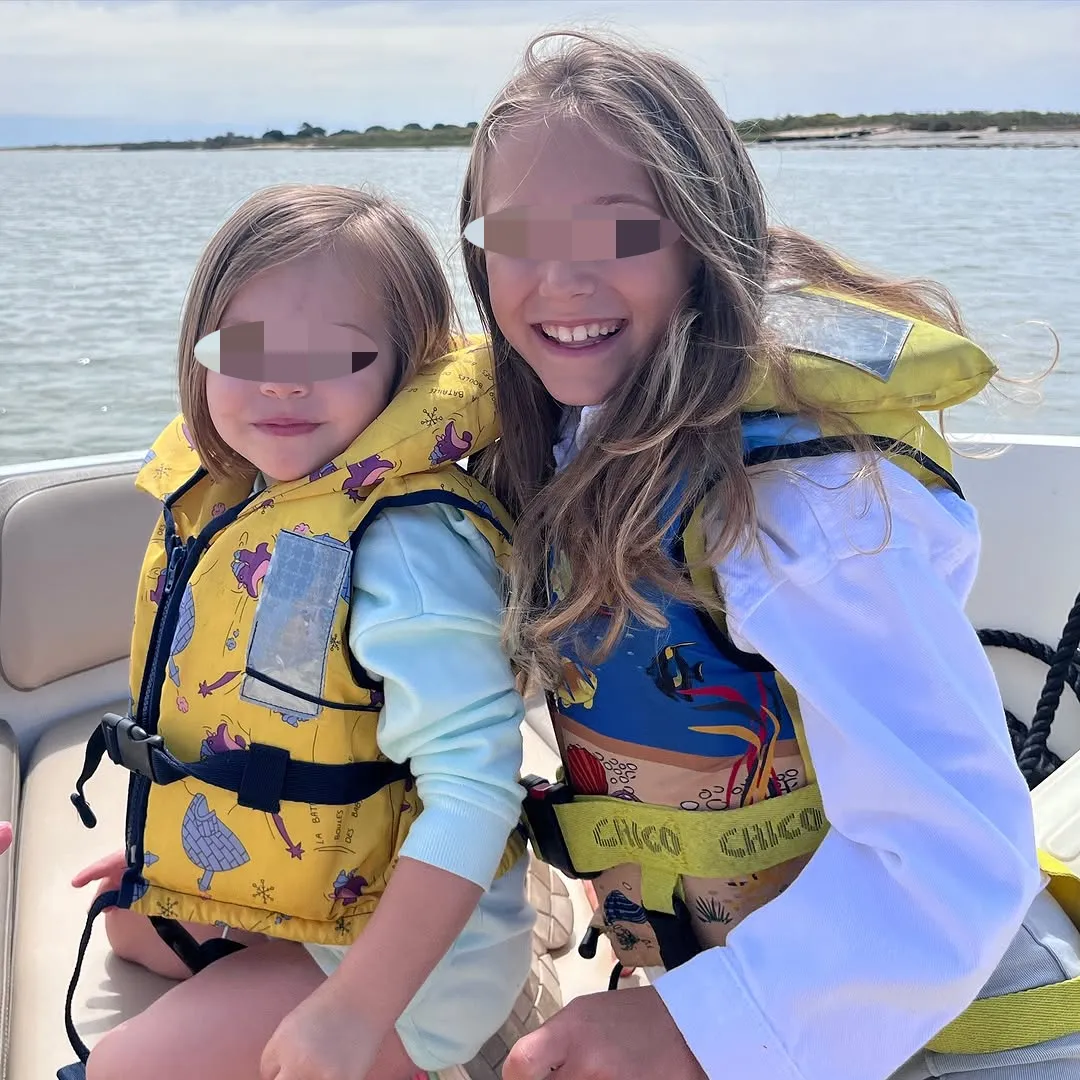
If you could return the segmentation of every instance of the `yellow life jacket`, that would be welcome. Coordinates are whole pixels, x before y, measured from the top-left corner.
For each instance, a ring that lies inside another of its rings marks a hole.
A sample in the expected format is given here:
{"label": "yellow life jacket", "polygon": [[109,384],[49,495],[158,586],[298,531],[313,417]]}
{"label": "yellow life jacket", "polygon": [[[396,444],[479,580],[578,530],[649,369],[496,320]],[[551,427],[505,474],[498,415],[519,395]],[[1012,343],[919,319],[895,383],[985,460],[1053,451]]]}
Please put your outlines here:
{"label": "yellow life jacket", "polygon": [[[491,442],[497,434],[491,361],[487,346],[471,345],[436,363],[404,386],[382,414],[337,458],[312,475],[253,494],[249,484],[213,482],[202,468],[181,417],[156,440],[138,476],[137,485],[163,500],[163,513],[142,564],[131,651],[131,717],[108,717],[100,730],[110,757],[132,769],[128,808],[128,863],[117,905],[164,919],[223,925],[306,942],[348,944],[358,936],[386,887],[400,847],[421,808],[407,765],[386,760],[376,742],[381,683],[357,665],[347,643],[353,555],[368,525],[385,507],[438,502],[461,508],[490,543],[501,564],[509,553],[509,519],[493,497],[455,462]],[[516,833],[509,840],[500,874],[524,852]]]}
{"label": "yellow life jacket", "polygon": [[[732,926],[781,892],[801,871],[829,829],[793,688],[765,659],[739,652],[728,637],[698,504],[666,539],[673,559],[687,563],[701,599],[698,608],[664,599],[668,626],[658,631],[635,622],[607,660],[590,667],[575,654],[564,656],[564,681],[550,698],[563,764],[558,784],[526,777],[525,817],[537,855],[572,876],[593,877],[599,903],[593,929],[608,934],[621,964],[678,966],[702,948],[722,944]],[[919,412],[957,405],[984,388],[996,368],[974,343],[934,325],[814,288],[771,297],[766,320],[791,350],[798,395],[837,411],[893,460],[928,485],[960,489],[952,477],[948,445]],[[1040,1042],[1080,1028],[1080,979],[976,1002],[928,1045],[943,1052],[987,1052]],[[816,456],[851,448],[843,424],[819,425],[781,414],[777,390],[766,375],[748,403],[743,429],[746,465]],[[1045,853],[1039,853],[1051,893],[1080,926],[1080,879]],[[555,597],[570,590],[566,560],[555,557],[550,578]],[[602,621],[584,629],[589,640],[604,634]]]}

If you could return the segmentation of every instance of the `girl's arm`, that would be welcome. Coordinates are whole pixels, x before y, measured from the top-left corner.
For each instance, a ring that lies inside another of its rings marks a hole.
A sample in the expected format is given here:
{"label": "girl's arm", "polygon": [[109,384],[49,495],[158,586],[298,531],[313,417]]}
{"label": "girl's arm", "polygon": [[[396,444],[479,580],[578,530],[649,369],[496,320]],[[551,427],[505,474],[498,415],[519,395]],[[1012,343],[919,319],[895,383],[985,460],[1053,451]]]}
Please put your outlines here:
{"label": "girl's arm", "polygon": [[461,931],[498,867],[509,835],[518,820],[523,792],[517,782],[522,760],[521,724],[525,708],[500,644],[503,592],[490,546],[460,510],[440,505],[388,509],[370,526],[358,548],[354,566],[350,645],[358,662],[383,681],[384,703],[377,736],[381,750],[394,761],[410,760],[423,808],[402,847],[400,860],[377,911],[333,978],[358,1008],[384,1026],[391,1026]]}
{"label": "girl's arm", "polygon": [[711,1080],[755,1073],[783,1080],[827,1080],[840,1076],[884,1080],[971,1002],[998,964],[1040,887],[1029,793],[1015,763],[992,669],[963,608],[978,565],[978,536],[973,509],[951,494],[935,497],[890,462],[881,466],[892,516],[892,538],[882,551],[886,517],[872,489],[842,486],[853,473],[852,459],[834,458],[799,464],[818,484],[779,474],[755,480],[759,517],[773,574],[757,554],[734,555],[717,568],[736,645],[763,654],[790,680],[799,697],[807,738],[831,829],[803,872],[786,891],[734,928],[724,947],[711,949],[656,982],[658,992]]}
{"label": "girl's arm", "polygon": [[13,835],[13,830],[10,822],[0,822],[0,855],[7,851],[11,844]]}

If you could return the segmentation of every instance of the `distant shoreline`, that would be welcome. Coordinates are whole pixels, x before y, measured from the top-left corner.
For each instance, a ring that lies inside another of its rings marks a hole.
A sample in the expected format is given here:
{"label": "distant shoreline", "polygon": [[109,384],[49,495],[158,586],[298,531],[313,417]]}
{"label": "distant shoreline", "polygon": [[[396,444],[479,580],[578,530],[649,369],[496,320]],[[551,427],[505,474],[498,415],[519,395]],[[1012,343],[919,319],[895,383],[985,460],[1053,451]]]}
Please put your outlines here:
{"label": "distant shoreline", "polygon": [[[877,116],[840,117],[831,114],[738,122],[735,126],[746,144],[817,148],[902,148],[981,147],[1080,148],[1080,114],[1064,113],[974,113],[896,114]],[[14,147],[0,147],[0,151],[80,151],[129,152],[164,150],[196,150],[200,151],[301,149],[306,150],[424,149],[470,146],[477,124],[459,125],[434,124],[430,129],[413,123],[397,130],[374,126],[364,131],[344,130],[328,133],[324,129],[305,123],[294,135],[275,129],[258,136],[229,133],[201,140],[128,142],[93,144],[60,144]]]}
{"label": "distant shoreline", "polygon": [[1080,128],[1049,131],[1001,131],[992,128],[982,131],[944,132],[939,133],[898,129],[883,129],[850,135],[821,135],[809,132],[792,138],[779,137],[763,140],[748,141],[749,146],[761,145],[791,149],[829,149],[834,150],[885,149],[1008,148],[1047,149],[1080,148]]}

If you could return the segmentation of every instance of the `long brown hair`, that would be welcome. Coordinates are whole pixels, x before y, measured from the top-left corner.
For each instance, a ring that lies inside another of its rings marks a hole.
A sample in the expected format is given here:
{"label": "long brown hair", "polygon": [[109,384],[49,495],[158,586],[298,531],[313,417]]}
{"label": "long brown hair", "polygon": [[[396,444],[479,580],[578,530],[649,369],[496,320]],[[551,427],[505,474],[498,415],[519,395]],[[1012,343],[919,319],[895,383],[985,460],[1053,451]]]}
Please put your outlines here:
{"label": "long brown hair", "polygon": [[[478,462],[479,473],[517,517],[506,629],[507,648],[520,663],[537,660],[550,686],[559,671],[552,640],[605,605],[612,612],[606,636],[593,656],[604,658],[633,615],[654,627],[666,624],[660,606],[642,595],[642,583],[693,601],[694,593],[685,573],[664,554],[661,541],[671,522],[711,489],[707,522],[716,541],[709,557],[714,562],[754,535],[754,503],[743,452],[739,413],[766,364],[785,410],[842,424],[842,420],[797,395],[786,355],[762,331],[762,306],[770,282],[798,281],[833,287],[962,332],[960,316],[947,291],[934,283],[890,280],[859,268],[824,246],[792,230],[767,227],[764,192],[740,137],[703,83],[677,60],[614,37],[572,31],[542,34],[528,45],[521,69],[498,94],[477,129],[459,208],[461,229],[483,214],[484,173],[491,150],[510,128],[537,117],[556,115],[581,119],[646,166],[662,207],[699,258],[699,269],[652,357],[610,397],[576,458],[556,476],[551,451],[563,410],[501,332],[492,313],[484,254],[466,242],[463,249],[468,280],[493,347],[502,438]],[[548,554],[553,548],[566,554],[573,587],[551,608],[542,594]],[[561,38],[552,54],[541,56],[537,46]],[[871,453],[852,428],[852,448]]]}
{"label": "long brown hair", "polygon": [[[243,478],[256,472],[252,465],[224,442],[212,423],[206,399],[206,368],[194,358],[194,346],[203,336],[217,330],[229,302],[243,285],[267,269],[315,252],[336,256],[346,265],[366,255],[377,271],[388,313],[387,322],[396,353],[398,385],[430,361],[451,351],[459,329],[452,292],[435,250],[417,224],[389,199],[367,190],[327,185],[283,184],[261,189],[242,203],[218,229],[200,256],[187,291],[178,344],[178,372],[181,408],[202,462],[214,479]],[[365,263],[364,276],[372,272]]]}

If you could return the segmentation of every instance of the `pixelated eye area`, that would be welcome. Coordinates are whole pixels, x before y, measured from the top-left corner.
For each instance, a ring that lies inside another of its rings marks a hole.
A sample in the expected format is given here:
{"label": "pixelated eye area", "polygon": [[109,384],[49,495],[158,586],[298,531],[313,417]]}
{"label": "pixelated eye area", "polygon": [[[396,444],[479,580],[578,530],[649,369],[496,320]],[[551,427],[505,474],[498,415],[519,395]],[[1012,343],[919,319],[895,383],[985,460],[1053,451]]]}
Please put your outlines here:
{"label": "pixelated eye area", "polygon": [[465,229],[462,236],[472,244],[487,251],[516,258],[540,260],[592,261],[627,258],[658,251],[675,243],[682,236],[675,223],[637,205],[590,205],[568,207],[512,207],[474,219]]}
{"label": "pixelated eye area", "polygon": [[312,327],[307,334],[307,348],[267,347],[265,323],[257,322],[237,324],[217,330],[201,338],[194,347],[194,358],[207,369],[230,377],[267,382],[317,381],[342,377],[365,369],[378,358],[378,349],[374,341],[358,330],[341,328],[328,329],[324,326]]}

